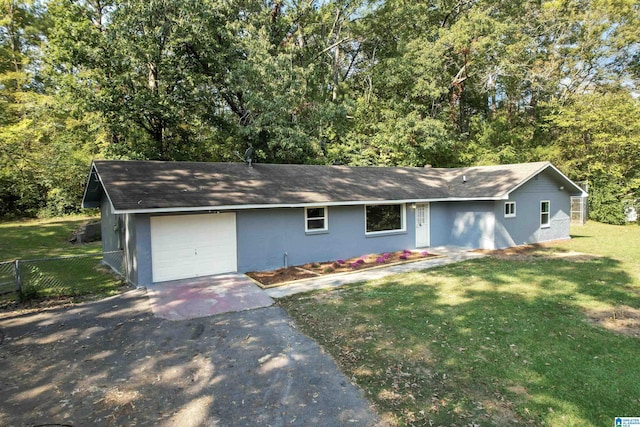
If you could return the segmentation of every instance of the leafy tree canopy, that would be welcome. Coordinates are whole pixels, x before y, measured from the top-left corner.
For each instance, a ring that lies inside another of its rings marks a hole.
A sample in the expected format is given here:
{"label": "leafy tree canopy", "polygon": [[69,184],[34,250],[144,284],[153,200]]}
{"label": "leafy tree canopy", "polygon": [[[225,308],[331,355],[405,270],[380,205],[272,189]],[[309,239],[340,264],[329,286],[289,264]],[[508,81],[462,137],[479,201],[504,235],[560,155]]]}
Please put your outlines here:
{"label": "leafy tree canopy", "polygon": [[[66,213],[77,209],[89,160],[94,157],[175,160],[235,161],[250,145],[258,162],[376,165],[446,166],[552,160],[573,179],[590,181],[595,205],[614,213],[620,209],[612,204],[640,199],[638,153],[640,56],[640,4],[634,0],[513,0],[436,0],[427,2],[344,0],[299,2],[291,0],[236,1],[210,0],[0,0],[0,216]],[[612,213],[597,218],[617,223]]]}

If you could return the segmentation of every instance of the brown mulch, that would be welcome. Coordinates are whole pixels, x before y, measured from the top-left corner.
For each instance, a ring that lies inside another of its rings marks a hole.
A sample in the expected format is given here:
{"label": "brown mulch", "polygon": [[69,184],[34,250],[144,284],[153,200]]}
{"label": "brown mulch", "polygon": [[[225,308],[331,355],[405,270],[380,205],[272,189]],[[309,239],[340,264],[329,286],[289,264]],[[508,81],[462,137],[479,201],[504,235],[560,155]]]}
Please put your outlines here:
{"label": "brown mulch", "polygon": [[573,261],[588,261],[599,257],[598,256],[572,251],[559,251],[552,248],[554,242],[533,244],[517,246],[503,249],[493,250],[485,250],[481,249],[475,250],[475,252],[485,254],[499,259],[519,261],[524,261],[539,258],[561,258]]}
{"label": "brown mulch", "polygon": [[342,273],[363,270],[380,266],[413,261],[438,256],[429,252],[399,251],[380,254],[370,254],[347,259],[312,263],[308,263],[300,266],[292,266],[271,271],[253,272],[245,273],[250,277],[263,285],[268,286],[307,278],[323,276],[329,274]]}
{"label": "brown mulch", "polygon": [[478,249],[473,252],[475,252],[484,254],[502,259],[519,259],[528,258],[536,256],[541,256],[546,252],[548,252],[548,248],[543,244],[530,244],[526,245],[522,245],[503,249],[492,250],[486,249]]}

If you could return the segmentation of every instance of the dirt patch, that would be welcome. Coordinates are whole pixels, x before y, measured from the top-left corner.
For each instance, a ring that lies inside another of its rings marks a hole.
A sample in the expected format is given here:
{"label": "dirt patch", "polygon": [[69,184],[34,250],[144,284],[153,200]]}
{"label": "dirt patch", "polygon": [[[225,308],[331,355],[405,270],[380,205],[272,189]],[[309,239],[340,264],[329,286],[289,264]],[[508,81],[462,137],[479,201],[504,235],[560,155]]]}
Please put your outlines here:
{"label": "dirt patch", "polygon": [[342,259],[331,261],[308,263],[303,265],[262,272],[248,272],[247,275],[263,285],[267,286],[314,277],[318,277],[329,274],[343,273],[369,269],[381,266],[414,261],[439,256],[422,250],[422,252],[405,250],[380,254],[370,254],[348,259]]}
{"label": "dirt patch", "polygon": [[524,245],[508,248],[496,250],[475,250],[475,252],[485,254],[499,259],[519,261],[525,261],[534,259],[547,258],[565,259],[576,262],[584,262],[599,258],[598,256],[572,251],[559,251],[550,247],[550,244],[538,244]]}
{"label": "dirt patch", "polygon": [[634,337],[640,337],[640,310],[626,305],[616,307],[612,310],[587,310],[587,315],[591,323],[616,333]]}

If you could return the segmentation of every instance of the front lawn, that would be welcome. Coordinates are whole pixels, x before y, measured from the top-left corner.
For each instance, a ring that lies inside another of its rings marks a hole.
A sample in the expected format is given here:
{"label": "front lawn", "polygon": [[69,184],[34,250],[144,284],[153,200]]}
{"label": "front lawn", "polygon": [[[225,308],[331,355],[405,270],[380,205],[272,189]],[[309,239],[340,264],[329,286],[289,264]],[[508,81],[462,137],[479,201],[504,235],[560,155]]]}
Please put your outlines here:
{"label": "front lawn", "polygon": [[[491,426],[533,425],[538,426],[595,426],[612,425],[615,416],[636,416],[640,414],[639,350],[640,292],[640,226],[619,227],[591,223],[574,229],[575,239],[513,259],[489,257],[434,269],[389,277],[336,290],[293,296],[280,301],[302,329],[321,343],[336,359],[344,372],[359,385],[387,420],[396,425]],[[581,256],[573,251],[593,253],[599,257]]]}

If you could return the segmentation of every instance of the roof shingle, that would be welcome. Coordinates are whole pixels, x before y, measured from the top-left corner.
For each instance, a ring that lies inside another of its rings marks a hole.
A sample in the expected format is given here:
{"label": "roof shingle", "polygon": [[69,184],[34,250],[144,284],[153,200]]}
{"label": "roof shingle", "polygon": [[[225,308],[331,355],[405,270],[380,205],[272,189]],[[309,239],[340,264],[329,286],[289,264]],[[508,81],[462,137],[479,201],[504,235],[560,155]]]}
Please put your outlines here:
{"label": "roof shingle", "polygon": [[286,206],[296,206],[312,204],[355,204],[365,202],[406,201],[457,199],[498,199],[550,165],[546,162],[509,165],[449,169],[396,167],[363,167],[263,164],[225,163],[95,160],[84,200],[85,207],[97,206],[101,193],[89,184],[94,180],[99,180],[116,212],[153,211],[173,211],[181,209]]}

